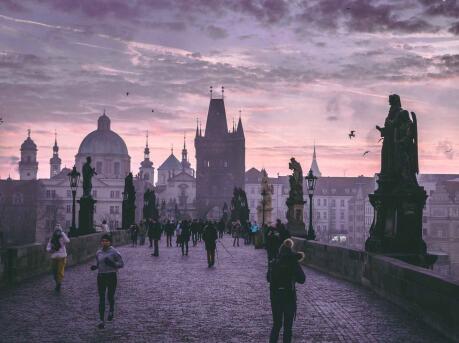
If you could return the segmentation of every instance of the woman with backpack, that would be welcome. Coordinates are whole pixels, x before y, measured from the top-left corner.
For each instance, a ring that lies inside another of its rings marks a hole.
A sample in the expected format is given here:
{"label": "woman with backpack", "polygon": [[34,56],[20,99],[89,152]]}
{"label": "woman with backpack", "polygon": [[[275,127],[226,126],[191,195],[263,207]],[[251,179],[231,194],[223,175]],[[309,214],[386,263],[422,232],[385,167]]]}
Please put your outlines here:
{"label": "woman with backpack", "polygon": [[60,225],[61,224],[57,224],[52,236],[47,245],[46,250],[51,253],[52,267],[53,274],[55,282],[55,291],[60,293],[61,286],[64,276],[65,267],[67,259],[67,255],[66,248],[65,244],[71,242],[67,236],[63,231]]}
{"label": "woman with backpack", "polygon": [[117,271],[125,265],[120,254],[112,245],[112,236],[106,234],[101,237],[101,249],[96,252],[96,265],[91,266],[91,270],[98,270],[97,282],[99,297],[99,311],[100,321],[98,328],[103,329],[105,326],[105,309],[106,295],[108,296],[109,308],[108,321],[112,321],[114,316],[114,304],[115,302],[114,297],[117,285]]}
{"label": "woman with backpack", "polygon": [[292,250],[294,244],[291,239],[286,239],[280,247],[278,257],[273,259],[269,264],[267,279],[270,284],[270,296],[273,320],[273,325],[270,336],[270,343],[276,343],[281,329],[283,325],[283,343],[291,343],[293,322],[296,315],[296,307],[297,309],[295,283],[305,284],[305,275],[300,263],[304,258],[303,252],[297,253]]}

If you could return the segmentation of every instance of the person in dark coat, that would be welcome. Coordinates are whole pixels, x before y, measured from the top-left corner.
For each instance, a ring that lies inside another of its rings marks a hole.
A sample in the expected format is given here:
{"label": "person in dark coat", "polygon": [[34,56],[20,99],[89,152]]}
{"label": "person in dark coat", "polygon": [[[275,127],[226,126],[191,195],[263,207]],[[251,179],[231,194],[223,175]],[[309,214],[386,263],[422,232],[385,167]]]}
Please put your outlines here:
{"label": "person in dark coat", "polygon": [[212,267],[215,263],[216,239],[217,241],[218,236],[217,235],[217,231],[214,225],[210,222],[209,222],[204,229],[203,234],[202,236],[205,243],[205,248],[207,253],[208,267]]}
{"label": "person in dark coat", "polygon": [[188,256],[189,245],[190,235],[191,235],[190,228],[190,223],[186,220],[182,222],[182,227],[180,245],[181,243],[182,256]]}
{"label": "person in dark coat", "polygon": [[149,247],[152,248],[153,246],[154,229],[153,224],[154,224],[152,219],[150,218],[146,221],[145,225],[147,226],[147,235],[149,239]]}
{"label": "person in dark coat", "polygon": [[218,224],[218,238],[221,239],[223,238],[223,236],[225,228],[225,221],[222,219],[221,219]]}
{"label": "person in dark coat", "polygon": [[192,240],[193,246],[196,246],[198,241],[199,224],[199,223],[196,219],[192,221],[191,228]]}
{"label": "person in dark coat", "polygon": [[152,237],[154,241],[154,252],[150,255],[158,257],[159,255],[159,241],[161,237],[162,230],[162,226],[161,225],[158,221],[154,220],[152,222]]}
{"label": "person in dark coat", "polygon": [[132,247],[137,246],[138,238],[138,228],[136,224],[132,224],[129,229],[130,231],[132,246]]}
{"label": "person in dark coat", "polygon": [[273,320],[273,325],[270,336],[270,343],[277,343],[280,331],[283,325],[283,343],[290,343],[292,338],[292,328],[294,319],[296,315],[297,301],[295,283],[304,284],[305,280],[305,275],[300,263],[304,258],[304,254],[294,252],[292,248],[294,243],[291,239],[287,239],[282,244],[279,251],[278,257],[270,262],[266,280],[270,283],[270,296]]}
{"label": "person in dark coat", "polygon": [[270,226],[267,230],[266,237],[265,236],[267,254],[268,262],[272,260],[277,257],[282,242],[280,239],[280,234],[277,229],[278,228]]}
{"label": "person in dark coat", "polygon": [[279,220],[281,219],[277,219],[276,224],[276,228],[279,233],[279,238],[281,243],[285,241],[286,239],[291,238],[291,234],[290,233],[286,228],[284,224]]}
{"label": "person in dark coat", "polygon": [[172,247],[172,238],[174,234],[175,228],[174,223],[172,223],[168,220],[166,224],[165,223],[165,227],[167,242],[167,247]]}

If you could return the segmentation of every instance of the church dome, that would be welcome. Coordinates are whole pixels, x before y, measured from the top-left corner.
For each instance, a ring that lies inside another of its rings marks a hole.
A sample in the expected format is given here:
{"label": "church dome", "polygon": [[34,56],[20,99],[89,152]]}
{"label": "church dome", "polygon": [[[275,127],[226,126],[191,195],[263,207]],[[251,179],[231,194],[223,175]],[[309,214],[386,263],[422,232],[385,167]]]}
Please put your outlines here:
{"label": "church dome", "polygon": [[123,155],[128,156],[128,149],[123,139],[116,133],[110,130],[110,118],[104,113],[98,120],[98,129],[92,132],[85,137],[80,145],[78,152],[79,155],[85,155],[89,156],[96,155]]}

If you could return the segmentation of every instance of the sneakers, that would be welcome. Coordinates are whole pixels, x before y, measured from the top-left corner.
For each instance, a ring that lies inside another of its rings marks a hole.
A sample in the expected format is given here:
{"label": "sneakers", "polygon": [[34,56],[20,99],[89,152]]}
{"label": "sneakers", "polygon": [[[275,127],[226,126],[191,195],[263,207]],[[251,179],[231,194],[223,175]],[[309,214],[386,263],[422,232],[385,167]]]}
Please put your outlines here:
{"label": "sneakers", "polygon": [[113,312],[109,312],[107,319],[108,321],[112,321],[114,317],[114,313]]}
{"label": "sneakers", "polygon": [[100,329],[104,329],[105,327],[105,323],[103,322],[101,322],[96,326]]}

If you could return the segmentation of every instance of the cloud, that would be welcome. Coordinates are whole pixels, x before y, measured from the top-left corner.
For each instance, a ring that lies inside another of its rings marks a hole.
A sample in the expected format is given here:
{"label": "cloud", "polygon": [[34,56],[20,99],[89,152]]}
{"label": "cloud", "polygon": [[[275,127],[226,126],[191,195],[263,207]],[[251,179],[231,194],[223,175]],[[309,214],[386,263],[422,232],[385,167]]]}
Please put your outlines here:
{"label": "cloud", "polygon": [[437,153],[440,154],[450,160],[452,160],[454,157],[455,153],[452,142],[448,140],[442,140],[437,143],[436,150]]}
{"label": "cloud", "polygon": [[329,121],[335,121],[339,120],[340,110],[339,96],[335,96],[331,98],[327,101],[326,107],[326,111],[327,115],[326,119]]}
{"label": "cloud", "polygon": [[451,33],[455,35],[459,35],[459,22],[457,22],[450,26],[451,27],[447,30]]}
{"label": "cloud", "polygon": [[210,38],[215,39],[213,40],[222,39],[228,37],[228,32],[224,29],[220,27],[212,25],[208,25],[210,26],[207,26],[206,31]]}

